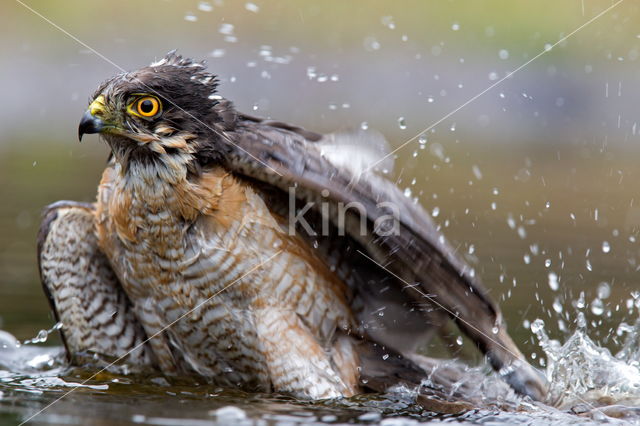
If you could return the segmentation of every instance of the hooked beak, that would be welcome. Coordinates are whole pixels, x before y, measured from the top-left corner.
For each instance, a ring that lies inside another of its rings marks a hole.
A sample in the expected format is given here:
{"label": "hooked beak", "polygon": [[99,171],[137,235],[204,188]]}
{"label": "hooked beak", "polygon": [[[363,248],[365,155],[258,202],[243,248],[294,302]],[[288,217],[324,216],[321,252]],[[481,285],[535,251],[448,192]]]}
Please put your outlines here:
{"label": "hooked beak", "polygon": [[79,125],[78,132],[79,140],[81,141],[84,134],[93,134],[101,132],[105,127],[105,123],[99,116],[104,116],[105,110],[105,99],[104,95],[98,95],[89,106],[82,118]]}
{"label": "hooked beak", "polygon": [[93,134],[101,132],[104,126],[103,121],[99,118],[92,115],[90,110],[87,110],[84,114],[81,120],[79,125],[78,132],[79,140],[81,141],[84,134]]}

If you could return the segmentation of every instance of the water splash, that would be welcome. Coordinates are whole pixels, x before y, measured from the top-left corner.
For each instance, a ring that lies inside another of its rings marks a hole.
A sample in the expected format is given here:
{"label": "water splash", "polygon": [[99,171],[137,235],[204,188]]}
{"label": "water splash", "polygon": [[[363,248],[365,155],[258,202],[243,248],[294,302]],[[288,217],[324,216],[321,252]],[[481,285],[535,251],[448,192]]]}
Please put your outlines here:
{"label": "water splash", "polygon": [[622,332],[626,332],[628,333],[622,348],[618,354],[616,354],[616,358],[636,367],[636,368],[640,368],[640,317],[632,327],[622,322],[619,328]]}
{"label": "water splash", "polygon": [[[61,329],[63,325],[61,322],[59,322],[49,329],[44,329],[40,330],[34,338],[26,340],[21,343],[25,345],[43,343],[47,341],[50,334],[55,332]],[[20,346],[20,343],[17,344]]]}
{"label": "water splash", "polygon": [[562,345],[559,341],[550,339],[545,330],[544,320],[536,319],[531,325],[531,329],[537,337],[541,346],[547,357],[546,377],[550,385],[547,403],[561,409],[568,409],[578,405],[586,405],[591,408],[616,404],[631,406],[637,406],[640,402],[640,320],[631,328],[621,351],[615,356],[607,349],[596,344],[587,334],[587,322],[583,312],[578,312],[576,330]]}
{"label": "water splash", "polygon": [[[417,424],[431,419],[437,415],[421,402],[417,390],[400,387],[384,395],[360,395],[350,399],[300,403],[294,407],[295,401],[279,396],[250,395],[237,391],[225,391],[214,386],[200,385],[195,387],[189,382],[153,376],[106,373],[98,379],[85,383],[82,379],[90,376],[91,370],[70,370],[64,361],[64,348],[51,348],[35,345],[22,345],[10,333],[0,332],[0,404],[28,394],[45,406],[51,395],[58,395],[73,388],[83,388],[74,395],[84,401],[108,401],[104,406],[93,404],[89,412],[82,411],[82,404],[63,402],[44,415],[56,416],[69,410],[81,419],[95,416],[95,409],[110,413],[114,403],[119,405],[123,394],[156,395],[157,405],[151,399],[139,405],[120,406],[122,419],[157,423],[178,423],[178,419],[157,417],[159,404],[164,408],[180,394],[180,405],[170,413],[184,413],[183,402],[202,409],[189,411],[190,418],[210,421],[247,420],[247,424],[261,424],[266,420],[309,421],[394,424]],[[475,407],[471,410],[463,406],[451,419],[458,423],[471,424],[483,423],[510,424],[584,424],[589,421],[606,420],[610,423],[617,423],[616,417],[635,420],[640,419],[640,410],[613,404],[635,405],[640,401],[640,348],[640,320],[634,325],[621,325],[619,333],[627,333],[627,339],[620,353],[613,358],[606,349],[599,348],[586,335],[586,322],[583,315],[578,330],[564,345],[549,339],[544,330],[544,322],[538,319],[531,324],[531,329],[538,336],[550,362],[546,373],[552,384],[550,400],[561,410],[520,397],[487,365],[472,367],[455,360],[432,360],[423,366],[429,373],[423,384],[437,389],[444,384],[451,397],[457,392]],[[420,364],[428,359],[423,357],[414,360]],[[299,413],[298,417],[291,417],[292,409]],[[33,412],[24,413],[24,419]]]}

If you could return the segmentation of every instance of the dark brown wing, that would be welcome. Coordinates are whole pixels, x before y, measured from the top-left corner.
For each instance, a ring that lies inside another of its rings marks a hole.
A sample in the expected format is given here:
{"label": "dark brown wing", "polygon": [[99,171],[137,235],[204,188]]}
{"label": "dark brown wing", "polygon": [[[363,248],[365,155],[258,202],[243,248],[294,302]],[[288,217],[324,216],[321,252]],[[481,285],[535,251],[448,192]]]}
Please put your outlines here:
{"label": "dark brown wing", "polygon": [[[252,117],[239,115],[235,129],[226,132],[227,166],[236,172],[276,187],[286,193],[295,188],[293,194],[297,199],[314,205],[317,210],[328,205],[331,219],[336,227],[340,204],[359,203],[366,218],[366,232],[361,233],[359,213],[350,208],[344,216],[345,232],[362,247],[362,258],[370,258],[369,268],[381,268],[395,285],[403,287],[418,302],[429,300],[447,313],[488,358],[495,369],[504,373],[506,379],[517,391],[539,398],[544,394],[544,386],[538,374],[527,364],[518,348],[507,333],[498,307],[488,296],[486,290],[435,227],[427,213],[399,190],[396,185],[381,176],[371,172],[356,176],[348,168],[337,167],[322,155],[319,142],[321,135],[279,122],[263,121]],[[399,219],[397,232],[390,232],[392,221],[385,219],[398,214]]]}

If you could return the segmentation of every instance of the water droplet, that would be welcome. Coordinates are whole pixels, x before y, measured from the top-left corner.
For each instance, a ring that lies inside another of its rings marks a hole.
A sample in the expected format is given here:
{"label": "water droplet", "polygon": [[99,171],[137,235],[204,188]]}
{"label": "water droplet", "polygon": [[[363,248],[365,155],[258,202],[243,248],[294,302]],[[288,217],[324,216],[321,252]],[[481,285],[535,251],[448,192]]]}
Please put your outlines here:
{"label": "water droplet", "polygon": [[365,50],[370,52],[379,50],[381,46],[379,42],[377,41],[375,37],[371,36],[370,36],[364,39],[363,43]]}
{"label": "water droplet", "polygon": [[437,206],[433,208],[432,213],[432,217],[438,217],[438,216],[440,212],[439,206],[438,208]]}
{"label": "water droplet", "polygon": [[225,49],[217,48],[212,51],[210,55],[215,58],[220,58],[226,55],[226,51]]}
{"label": "water droplet", "polygon": [[381,24],[392,30],[395,29],[395,24],[392,16],[383,16],[381,19]]}
{"label": "water droplet", "polygon": [[567,328],[565,322],[561,319],[559,319],[558,322],[558,329],[562,332],[566,332],[567,330]]}
{"label": "water droplet", "polygon": [[551,271],[548,275],[548,284],[550,288],[554,291],[557,291],[559,288],[559,282],[557,274]]}
{"label": "water droplet", "polygon": [[451,27],[452,30],[454,31],[458,31],[460,28],[460,24],[454,22]]}
{"label": "water droplet", "polygon": [[593,270],[592,265],[589,259],[587,259],[585,263],[586,267],[586,268],[588,271],[592,271]]}
{"label": "water droplet", "polygon": [[605,241],[603,241],[602,246],[602,252],[605,253],[609,253],[610,251],[610,246],[609,242]]}
{"label": "water droplet", "polygon": [[388,354],[384,354],[382,357],[383,360],[387,360],[389,357],[389,355]]}
{"label": "water droplet", "polygon": [[260,9],[259,10],[259,6],[251,2],[249,2],[245,4],[245,8],[246,10],[254,13],[258,13]]}
{"label": "water droplet", "polygon": [[526,264],[530,264],[531,260],[531,258],[529,254],[525,254],[523,257],[524,263]]}
{"label": "water droplet", "polygon": [[412,193],[410,188],[405,188],[404,192],[404,196],[408,198],[411,197]]}
{"label": "water droplet", "polygon": [[398,121],[399,128],[403,130],[407,128],[406,122],[404,117],[400,117],[399,116]]}
{"label": "water droplet", "polygon": [[213,5],[210,3],[206,1],[200,1],[198,4],[198,9],[201,11],[205,12],[209,12],[213,11]]}
{"label": "water droplet", "polygon": [[369,128],[368,123],[369,122],[364,121],[360,124],[360,128],[363,130],[367,130]]}
{"label": "water droplet", "polygon": [[224,23],[220,25],[218,32],[225,35],[232,35],[234,30],[234,25],[229,23]]}
{"label": "water droplet", "polygon": [[547,267],[547,268],[551,266],[552,262],[551,259],[546,259],[544,263],[545,267]]}
{"label": "water droplet", "polygon": [[491,332],[494,334],[498,334],[499,331],[499,327],[495,326],[491,329]]}
{"label": "water droplet", "polygon": [[53,332],[58,326],[58,324],[56,324],[53,328],[49,330],[43,329],[40,330],[34,338],[30,339],[24,341],[23,344],[32,344],[43,343],[47,341],[49,333]]}
{"label": "water droplet", "polygon": [[598,285],[597,290],[597,294],[598,298],[602,299],[606,299],[610,296],[611,292],[611,286],[606,282],[602,282]]}
{"label": "water droplet", "polygon": [[599,316],[603,314],[604,312],[604,304],[602,300],[598,298],[597,298],[592,301],[591,306],[591,312],[595,315]]}
{"label": "water droplet", "polygon": [[505,60],[509,58],[509,54],[508,50],[504,49],[501,49],[498,54],[499,58],[503,60]]}
{"label": "water droplet", "polygon": [[525,239],[527,235],[526,231],[524,227],[520,226],[517,231],[518,234],[521,239]]}
{"label": "water droplet", "polygon": [[559,299],[559,298],[556,297],[552,305],[553,308],[556,313],[562,313],[563,309],[562,305]]}
{"label": "water droplet", "polygon": [[477,165],[473,165],[472,168],[473,173],[476,178],[476,179],[481,180],[483,176],[481,171],[479,167]]}
{"label": "water droplet", "polygon": [[537,335],[542,331],[544,330],[545,322],[541,319],[535,319],[531,324],[530,328],[533,333]]}
{"label": "water droplet", "polygon": [[184,17],[185,20],[189,22],[196,22],[198,19],[196,15],[191,12],[187,12]]}
{"label": "water droplet", "polygon": [[456,339],[456,343],[460,346],[464,345],[463,344],[463,340],[462,336],[458,336]]}

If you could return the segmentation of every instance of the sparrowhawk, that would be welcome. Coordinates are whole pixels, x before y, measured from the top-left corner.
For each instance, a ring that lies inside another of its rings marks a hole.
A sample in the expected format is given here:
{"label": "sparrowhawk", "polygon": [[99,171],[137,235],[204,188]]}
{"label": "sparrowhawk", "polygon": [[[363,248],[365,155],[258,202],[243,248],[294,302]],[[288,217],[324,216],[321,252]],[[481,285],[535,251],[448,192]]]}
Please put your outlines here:
{"label": "sparrowhawk", "polygon": [[526,361],[506,331],[500,311],[478,279],[437,230],[425,210],[387,178],[390,166],[385,157],[385,141],[378,132],[359,129],[323,135],[277,121],[261,119],[238,112],[231,102],[217,94],[218,79],[200,63],[172,53],[147,67],[113,77],[99,87],[80,123],[78,134],[99,133],[112,152],[93,204],[58,202],[47,209],[39,237],[39,260],[43,284],[57,318],[62,322],[62,336],[71,361],[78,363],[87,352],[113,359],[126,355],[126,363],[157,369],[166,374],[193,374],[221,385],[265,392],[283,392],[306,398],[345,397],[369,390],[382,391],[398,383],[418,385],[429,374],[415,351],[451,318],[517,392],[540,398],[544,395],[544,382]]}

